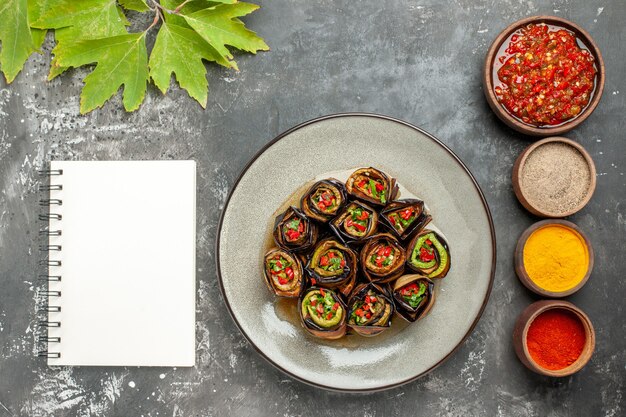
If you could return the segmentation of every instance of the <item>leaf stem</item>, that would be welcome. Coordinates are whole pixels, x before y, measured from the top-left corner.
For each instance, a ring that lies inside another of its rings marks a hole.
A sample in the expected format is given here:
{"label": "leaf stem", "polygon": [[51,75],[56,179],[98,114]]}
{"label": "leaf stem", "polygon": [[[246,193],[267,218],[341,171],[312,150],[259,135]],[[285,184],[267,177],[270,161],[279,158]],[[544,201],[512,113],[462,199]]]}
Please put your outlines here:
{"label": "leaf stem", "polygon": [[157,6],[155,9],[155,14],[153,22],[150,25],[145,31],[146,32],[147,32],[159,22],[159,20],[163,18],[160,10]]}
{"label": "leaf stem", "polygon": [[172,14],[174,12],[171,10],[166,8],[160,4],[161,3],[155,0],[151,0],[152,3],[154,4],[155,8],[159,9],[168,13],[168,14]]}
{"label": "leaf stem", "polygon": [[181,9],[189,2],[192,0],[185,0],[185,1],[178,5],[173,11],[174,14],[178,14]]}

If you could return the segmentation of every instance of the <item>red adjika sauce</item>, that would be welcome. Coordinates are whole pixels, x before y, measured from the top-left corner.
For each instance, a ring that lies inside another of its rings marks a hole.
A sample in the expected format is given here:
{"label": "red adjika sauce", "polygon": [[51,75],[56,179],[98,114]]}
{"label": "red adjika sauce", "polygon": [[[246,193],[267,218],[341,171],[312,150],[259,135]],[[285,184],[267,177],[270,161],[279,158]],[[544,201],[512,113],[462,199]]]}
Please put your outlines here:
{"label": "red adjika sauce", "polygon": [[503,46],[505,48],[498,56],[496,67],[495,93],[498,100],[510,114],[528,124],[536,126],[556,126],[577,117],[588,104],[593,94],[597,70],[594,57],[587,49],[581,47],[574,34],[566,29],[542,24],[531,24],[513,33]]}

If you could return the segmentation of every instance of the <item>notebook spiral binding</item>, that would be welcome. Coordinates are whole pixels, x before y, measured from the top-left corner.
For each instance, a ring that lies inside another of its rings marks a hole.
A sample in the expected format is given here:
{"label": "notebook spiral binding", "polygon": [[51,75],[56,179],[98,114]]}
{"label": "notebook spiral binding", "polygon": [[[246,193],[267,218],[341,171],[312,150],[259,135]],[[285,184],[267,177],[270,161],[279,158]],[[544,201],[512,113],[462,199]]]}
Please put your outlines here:
{"label": "notebook spiral binding", "polygon": [[[40,320],[38,324],[43,334],[40,334],[38,340],[40,345],[47,347],[43,350],[39,350],[37,356],[41,357],[59,359],[61,355],[60,351],[53,350],[52,345],[61,343],[61,337],[48,335],[48,329],[61,327],[61,321],[52,321],[48,319],[48,313],[61,313],[61,305],[51,305],[52,300],[58,301],[62,294],[60,290],[50,290],[49,283],[57,283],[62,281],[62,275],[50,274],[49,267],[62,267],[62,260],[50,259],[51,254],[62,251],[62,245],[48,243],[49,237],[62,236],[62,231],[57,229],[50,230],[49,225],[51,221],[62,221],[62,214],[49,211],[55,207],[62,206],[63,200],[56,198],[50,198],[47,194],[46,197],[39,200],[39,206],[48,208],[47,212],[39,214],[38,219],[43,223],[38,235],[47,242],[39,245],[39,251],[48,255],[39,260],[39,266],[46,269],[46,273],[38,275],[38,281],[46,283],[46,288],[38,293],[47,301],[38,307],[38,313],[45,316],[45,320]],[[39,191],[46,194],[53,190],[63,190],[63,184],[52,184],[52,178],[63,175],[63,170],[44,169],[38,171],[39,175],[51,179],[50,183],[39,185]]]}

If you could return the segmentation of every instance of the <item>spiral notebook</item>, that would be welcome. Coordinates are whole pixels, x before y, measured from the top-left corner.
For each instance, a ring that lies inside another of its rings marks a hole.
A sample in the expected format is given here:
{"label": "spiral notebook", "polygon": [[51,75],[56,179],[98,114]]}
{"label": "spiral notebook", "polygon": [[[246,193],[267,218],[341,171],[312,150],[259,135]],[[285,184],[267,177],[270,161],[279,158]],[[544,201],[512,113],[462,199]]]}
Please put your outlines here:
{"label": "spiral notebook", "polygon": [[42,198],[41,205],[50,208],[39,217],[48,224],[40,233],[48,238],[46,265],[48,282],[45,326],[47,347],[39,355],[47,357],[48,365],[121,366],[193,366],[195,361],[195,285],[196,167],[194,161],[53,161],[46,172],[51,181],[40,188],[49,195]]}

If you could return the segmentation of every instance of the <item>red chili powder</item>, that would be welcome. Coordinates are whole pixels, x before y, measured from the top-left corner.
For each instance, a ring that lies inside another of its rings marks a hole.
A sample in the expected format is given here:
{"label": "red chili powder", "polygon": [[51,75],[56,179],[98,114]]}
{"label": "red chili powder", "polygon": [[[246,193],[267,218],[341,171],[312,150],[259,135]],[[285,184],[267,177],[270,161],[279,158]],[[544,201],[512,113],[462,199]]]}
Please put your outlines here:
{"label": "red chili powder", "polygon": [[550,309],[537,316],[531,324],[528,330],[526,343],[529,353],[536,363],[545,369],[554,370],[559,370],[567,367],[576,361],[579,357],[585,344],[586,338],[585,330],[579,318],[573,313],[560,309]]}

